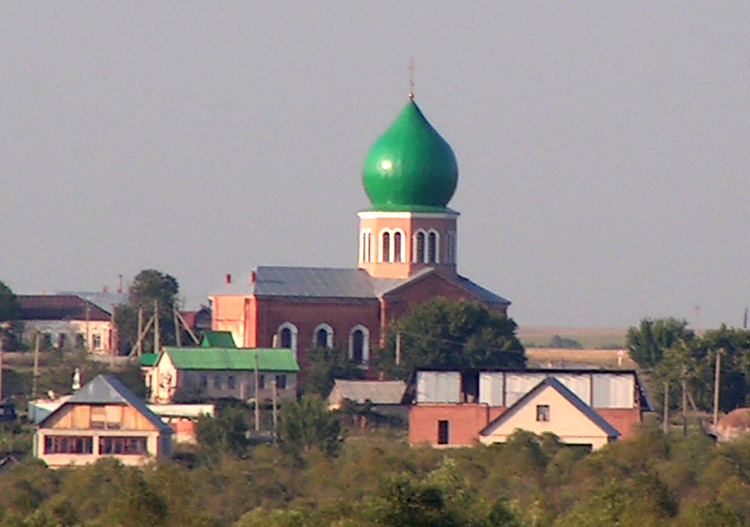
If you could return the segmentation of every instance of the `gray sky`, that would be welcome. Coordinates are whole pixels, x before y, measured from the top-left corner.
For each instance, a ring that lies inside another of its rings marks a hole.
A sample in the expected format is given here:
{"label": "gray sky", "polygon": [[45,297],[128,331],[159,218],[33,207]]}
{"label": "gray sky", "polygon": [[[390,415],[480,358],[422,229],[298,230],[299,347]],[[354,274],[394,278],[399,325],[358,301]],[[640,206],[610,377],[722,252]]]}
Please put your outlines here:
{"label": "gray sky", "polygon": [[244,274],[257,265],[356,267],[358,211],[369,205],[361,185],[361,167],[367,151],[407,102],[409,57],[416,59],[416,100],[428,118],[454,148],[459,162],[459,188],[450,206],[462,213],[459,222],[459,272],[513,301],[510,313],[520,325],[628,326],[645,316],[678,316],[696,324],[696,305],[700,306],[699,326],[741,325],[744,308],[750,304],[750,221],[748,163],[750,148],[750,2],[439,2],[427,0],[404,2],[2,2],[0,10],[0,277],[17,292],[115,289],[119,273],[129,280],[141,269],[154,267],[176,276],[191,306],[222,284],[224,273]]}

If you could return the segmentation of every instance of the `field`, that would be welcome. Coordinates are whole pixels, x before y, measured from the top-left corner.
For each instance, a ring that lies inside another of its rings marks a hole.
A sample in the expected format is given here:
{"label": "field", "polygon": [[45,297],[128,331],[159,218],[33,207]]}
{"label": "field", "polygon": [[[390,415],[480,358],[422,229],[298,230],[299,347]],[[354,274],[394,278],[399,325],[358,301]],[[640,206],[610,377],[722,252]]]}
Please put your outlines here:
{"label": "field", "polygon": [[555,336],[576,341],[585,349],[615,349],[624,348],[627,328],[581,328],[559,327],[519,327],[518,336],[526,348],[549,347],[551,341]]}
{"label": "field", "polygon": [[[626,328],[577,328],[555,327],[531,327],[519,329],[518,336],[526,348],[529,367],[552,367],[559,368],[590,367],[635,369],[636,365],[623,350],[625,343]],[[565,340],[574,341],[580,345],[582,349],[575,349],[551,346],[554,337]]]}

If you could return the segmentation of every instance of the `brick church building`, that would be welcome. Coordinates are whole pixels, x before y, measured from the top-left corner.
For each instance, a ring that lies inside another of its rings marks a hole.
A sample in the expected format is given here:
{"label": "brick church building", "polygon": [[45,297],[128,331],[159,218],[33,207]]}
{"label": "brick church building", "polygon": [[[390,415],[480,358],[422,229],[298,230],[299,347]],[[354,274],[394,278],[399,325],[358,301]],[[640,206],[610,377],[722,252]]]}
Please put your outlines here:
{"label": "brick church building", "polygon": [[230,331],[239,347],[291,347],[304,371],[307,350],[316,346],[345,348],[352,361],[365,367],[378,347],[385,325],[408,311],[411,306],[438,296],[482,302],[494,309],[506,314],[510,302],[457,273],[457,212],[447,207],[458,183],[457,161],[451,147],[430,124],[410,95],[409,101],[393,123],[376,141],[367,155],[363,170],[363,185],[372,207],[359,213],[358,268],[258,267],[237,281],[228,274],[223,286],[209,296],[212,306],[212,329]]}

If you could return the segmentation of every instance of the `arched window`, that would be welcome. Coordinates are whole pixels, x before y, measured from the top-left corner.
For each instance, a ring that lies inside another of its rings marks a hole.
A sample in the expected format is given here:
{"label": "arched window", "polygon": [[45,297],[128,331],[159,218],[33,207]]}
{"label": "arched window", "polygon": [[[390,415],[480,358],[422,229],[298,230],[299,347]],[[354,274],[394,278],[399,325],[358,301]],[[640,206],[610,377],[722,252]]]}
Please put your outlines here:
{"label": "arched window", "polygon": [[326,348],[333,348],[333,329],[327,324],[324,323],[317,325],[313,331],[313,346],[317,347]]}
{"label": "arched window", "polygon": [[425,263],[425,248],[426,236],[424,232],[420,230],[416,233],[415,238],[415,254],[413,259],[414,263]]}
{"label": "arched window", "polygon": [[292,324],[287,322],[279,326],[277,330],[276,347],[290,349],[294,352],[296,358],[297,346],[297,341],[298,329]]}
{"label": "arched window", "polygon": [[400,263],[403,261],[403,234],[399,231],[395,231],[393,235],[393,258],[389,261]]}
{"label": "arched window", "polygon": [[381,237],[381,246],[380,257],[379,261],[384,262],[388,262],[390,257],[391,239],[391,233],[387,230],[382,232]]}
{"label": "arched window", "polygon": [[361,233],[360,240],[360,262],[368,263],[372,261],[372,233],[370,229],[363,229]]}
{"label": "arched window", "polygon": [[439,263],[438,255],[439,253],[439,234],[435,231],[430,231],[428,235],[427,252],[427,263]]}
{"label": "arched window", "polygon": [[349,357],[352,362],[359,365],[366,365],[369,360],[369,331],[364,325],[357,325],[350,330],[349,343]]}

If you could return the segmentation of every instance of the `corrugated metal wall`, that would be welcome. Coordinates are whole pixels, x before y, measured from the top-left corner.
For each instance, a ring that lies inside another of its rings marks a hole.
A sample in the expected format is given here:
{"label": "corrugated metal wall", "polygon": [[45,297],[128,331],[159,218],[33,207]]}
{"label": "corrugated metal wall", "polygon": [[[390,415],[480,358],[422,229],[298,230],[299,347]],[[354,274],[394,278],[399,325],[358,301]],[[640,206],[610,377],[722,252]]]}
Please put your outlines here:
{"label": "corrugated metal wall", "polygon": [[461,400],[461,376],[459,372],[417,372],[417,392],[416,397],[418,403],[459,403]]}

